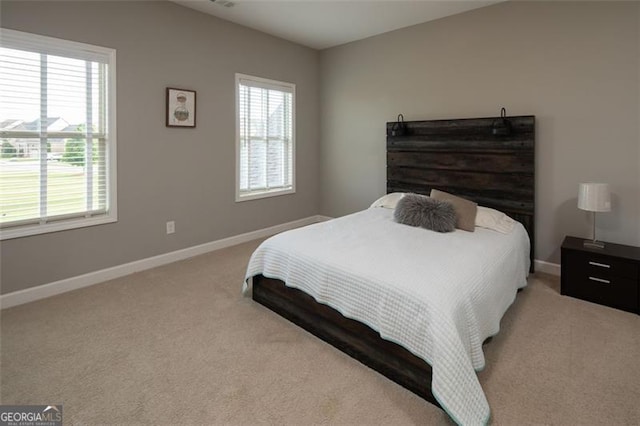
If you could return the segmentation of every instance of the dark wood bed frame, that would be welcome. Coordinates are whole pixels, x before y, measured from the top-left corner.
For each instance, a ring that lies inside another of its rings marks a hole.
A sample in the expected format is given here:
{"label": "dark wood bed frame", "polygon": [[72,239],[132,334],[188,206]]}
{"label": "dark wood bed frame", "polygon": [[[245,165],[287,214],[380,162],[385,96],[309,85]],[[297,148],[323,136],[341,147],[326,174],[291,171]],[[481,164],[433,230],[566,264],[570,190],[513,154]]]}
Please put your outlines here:
{"label": "dark wood bed frame", "polygon": [[[399,135],[391,129],[398,129],[394,122],[387,122],[387,192],[414,192],[428,195],[433,188],[456,194],[475,201],[482,205],[503,211],[523,224],[531,241],[531,272],[533,272],[534,247],[535,151],[535,116],[530,116],[507,117],[511,125],[511,133],[507,135],[494,135],[492,129],[501,117],[472,119],[438,120],[405,122],[405,132]],[[399,345],[383,339],[376,331],[357,321],[346,318],[329,306],[318,303],[312,297],[297,289],[288,287],[283,281],[258,275],[253,278],[253,299],[435,405],[440,406],[431,392],[431,366]]]}

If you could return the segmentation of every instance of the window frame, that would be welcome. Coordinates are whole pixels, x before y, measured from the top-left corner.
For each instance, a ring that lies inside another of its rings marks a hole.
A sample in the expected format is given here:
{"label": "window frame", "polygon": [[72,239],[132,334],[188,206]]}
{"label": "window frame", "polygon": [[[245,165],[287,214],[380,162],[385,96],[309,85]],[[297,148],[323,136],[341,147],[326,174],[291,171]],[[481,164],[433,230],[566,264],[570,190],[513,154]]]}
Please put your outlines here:
{"label": "window frame", "polygon": [[[79,217],[74,214],[49,217],[36,223],[28,220],[29,224],[21,225],[19,221],[0,229],[0,240],[5,240],[29,236],[117,222],[117,148],[116,103],[116,49],[57,38],[3,28],[0,28],[0,40],[5,40],[0,43],[3,47],[24,50],[85,60],[89,60],[95,55],[108,58],[108,70],[106,94],[106,118],[107,122],[105,135],[107,142],[106,151],[106,209],[105,213],[99,215]],[[3,137],[11,132],[0,132]],[[56,137],[52,134],[47,137]],[[11,41],[6,41],[9,36]],[[37,138],[41,137],[39,132]]]}
{"label": "window frame", "polygon": [[[279,196],[293,194],[296,192],[296,84],[264,78],[240,73],[235,73],[235,90],[236,112],[235,116],[236,138],[236,169],[235,202],[241,202]],[[290,189],[280,189],[266,190],[249,194],[242,195],[240,187],[241,175],[240,177],[241,161],[240,114],[240,84],[242,80],[249,80],[264,88],[275,89],[281,88],[285,89],[292,94],[291,110],[291,164],[290,164],[292,176]]]}

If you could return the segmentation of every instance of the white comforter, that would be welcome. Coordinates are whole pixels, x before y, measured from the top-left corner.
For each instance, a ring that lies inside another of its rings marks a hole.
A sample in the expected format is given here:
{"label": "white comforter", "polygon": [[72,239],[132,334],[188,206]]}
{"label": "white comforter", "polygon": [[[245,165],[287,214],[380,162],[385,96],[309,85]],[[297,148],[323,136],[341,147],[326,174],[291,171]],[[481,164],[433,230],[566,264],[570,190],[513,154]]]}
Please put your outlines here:
{"label": "white comforter", "polygon": [[490,409],[474,370],[481,370],[485,363],[481,342],[498,332],[500,319],[514,300],[517,288],[525,287],[529,264],[529,239],[521,223],[508,235],[481,228],[472,233],[458,230],[452,233],[442,234],[393,222],[393,209],[372,208],[351,215],[279,234],[263,242],[253,254],[247,269],[246,279],[258,274],[282,280],[289,286],[301,289],[321,303],[329,305],[344,315],[369,325],[384,338],[398,343],[433,366],[432,392],[441,405],[457,423],[467,425],[488,423]]}

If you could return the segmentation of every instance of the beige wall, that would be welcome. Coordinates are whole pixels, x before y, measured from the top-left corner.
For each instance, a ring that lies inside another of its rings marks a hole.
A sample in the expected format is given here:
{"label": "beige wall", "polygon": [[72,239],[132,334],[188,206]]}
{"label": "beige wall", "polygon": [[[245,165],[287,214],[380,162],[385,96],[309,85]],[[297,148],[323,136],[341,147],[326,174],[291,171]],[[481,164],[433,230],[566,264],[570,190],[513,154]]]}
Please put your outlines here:
{"label": "beige wall", "polygon": [[536,199],[537,239],[536,258],[559,263],[559,247],[565,235],[590,236],[589,214],[576,209],[577,185],[585,181],[609,182],[614,194],[613,212],[598,216],[599,237],[613,242],[640,244],[640,151],[639,128],[640,112],[639,25],[639,2],[508,2],[381,35],[323,51],[321,55],[321,150],[322,214],[336,216],[362,209],[385,192],[385,122],[394,120],[399,112],[408,120],[496,116],[503,105],[511,115],[535,115],[537,120]]}
{"label": "beige wall", "polygon": [[[3,241],[1,293],[6,293],[269,226],[317,214],[319,210],[319,119],[318,52],[167,2],[1,2],[1,27],[110,47],[117,49],[118,193],[118,223]],[[235,168],[235,106],[234,77],[236,72],[291,82],[297,84],[297,194],[240,203],[234,203]],[[168,129],[164,125],[165,86],[197,90],[197,129]],[[176,220],[176,234],[164,234],[167,220]]]}
{"label": "beige wall", "polygon": [[[385,191],[385,124],[401,112],[410,120],[492,116],[504,105],[510,114],[534,114],[537,118],[537,259],[559,262],[559,245],[565,234],[589,236],[589,216],[575,207],[578,182],[592,180],[610,182],[614,195],[614,211],[599,217],[599,234],[603,239],[640,245],[640,46],[639,39],[640,5],[636,2],[612,3],[608,2],[504,3],[318,52],[166,2],[1,2],[0,22],[3,27],[116,48],[118,56],[118,223],[5,241],[1,245],[1,293],[6,293],[316,214],[341,215],[362,209]],[[235,71],[297,83],[297,194],[236,204],[234,200],[234,76]],[[167,129],[164,125],[164,88],[168,86],[191,88],[198,91],[198,127],[194,129]],[[177,233],[168,237],[165,233],[165,221],[176,220]]]}

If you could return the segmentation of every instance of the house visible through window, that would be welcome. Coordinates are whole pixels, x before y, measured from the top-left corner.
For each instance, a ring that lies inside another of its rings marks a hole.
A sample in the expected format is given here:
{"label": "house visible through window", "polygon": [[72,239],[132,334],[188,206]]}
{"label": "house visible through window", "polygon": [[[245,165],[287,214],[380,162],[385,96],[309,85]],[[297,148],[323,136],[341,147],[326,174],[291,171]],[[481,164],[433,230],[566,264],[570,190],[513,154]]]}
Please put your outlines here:
{"label": "house visible through window", "polygon": [[0,235],[4,239],[116,221],[115,176],[115,50],[10,30],[0,29]]}
{"label": "house visible through window", "polygon": [[271,196],[293,193],[295,189],[295,85],[236,73],[237,115],[236,119],[237,131],[236,152],[237,160],[236,201],[240,201]]}

